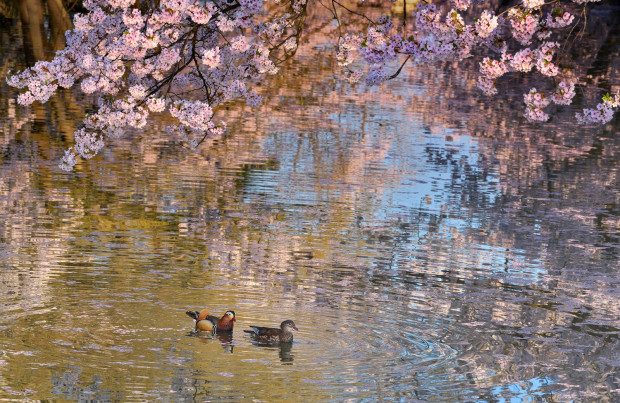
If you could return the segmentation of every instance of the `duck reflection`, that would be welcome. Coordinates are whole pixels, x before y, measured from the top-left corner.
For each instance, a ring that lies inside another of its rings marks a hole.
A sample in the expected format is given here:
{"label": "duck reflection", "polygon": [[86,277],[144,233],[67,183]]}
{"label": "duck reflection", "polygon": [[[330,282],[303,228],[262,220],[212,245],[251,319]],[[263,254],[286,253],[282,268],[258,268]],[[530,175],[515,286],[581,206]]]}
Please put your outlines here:
{"label": "duck reflection", "polygon": [[224,351],[232,354],[234,349],[233,334],[232,332],[229,332],[225,333],[219,333],[217,334],[217,338],[220,342],[221,346],[223,347]]}
{"label": "duck reflection", "polygon": [[274,351],[278,350],[280,360],[283,364],[288,365],[292,365],[294,359],[294,355],[292,352],[293,342],[282,342],[278,343],[274,342],[264,342],[254,341],[252,344],[259,347],[263,347],[268,349]]}
{"label": "duck reflection", "polygon": [[293,343],[291,342],[282,342],[279,347],[280,347],[279,357],[281,362],[286,363],[292,365],[292,363],[294,359],[294,357],[292,353],[292,349]]}
{"label": "duck reflection", "polygon": [[192,331],[188,333],[188,336],[196,337],[203,343],[208,343],[215,339],[219,340],[219,341],[225,352],[232,353],[234,348],[233,333],[231,332],[213,334],[209,332]]}

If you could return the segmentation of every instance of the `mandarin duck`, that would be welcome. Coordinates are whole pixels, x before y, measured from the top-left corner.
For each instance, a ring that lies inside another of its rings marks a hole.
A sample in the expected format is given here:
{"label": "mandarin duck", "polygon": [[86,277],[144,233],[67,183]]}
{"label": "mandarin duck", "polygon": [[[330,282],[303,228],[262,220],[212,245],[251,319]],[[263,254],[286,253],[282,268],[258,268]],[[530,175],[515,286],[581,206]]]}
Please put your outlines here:
{"label": "mandarin duck", "polygon": [[298,330],[295,324],[292,320],[285,320],[280,324],[280,329],[276,328],[261,327],[255,326],[250,326],[252,330],[244,330],[244,332],[249,333],[253,337],[259,341],[272,343],[274,342],[289,343],[293,341],[293,335],[292,330]]}
{"label": "mandarin duck", "polygon": [[204,309],[201,311],[187,311],[186,314],[195,320],[195,329],[198,331],[207,331],[213,333],[232,332],[236,318],[234,311],[226,311],[222,318],[218,318],[214,316],[209,315],[209,309]]}

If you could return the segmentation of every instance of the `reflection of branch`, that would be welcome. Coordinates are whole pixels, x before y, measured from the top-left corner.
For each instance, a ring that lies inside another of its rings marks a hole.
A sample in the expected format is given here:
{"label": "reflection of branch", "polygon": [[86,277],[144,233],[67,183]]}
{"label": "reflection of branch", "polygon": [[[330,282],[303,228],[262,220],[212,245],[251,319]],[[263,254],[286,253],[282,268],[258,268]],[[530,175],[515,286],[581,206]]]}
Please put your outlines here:
{"label": "reflection of branch", "polygon": [[[342,39],[342,27],[337,14],[335,10],[325,5],[321,0],[317,0],[320,5],[322,6],[332,14],[336,19],[338,23],[337,25],[338,27],[338,42],[339,44],[341,37]],[[334,5],[332,2],[332,6]]]}
{"label": "reflection of branch", "polygon": [[403,0],[403,34],[407,33],[406,32],[407,16],[407,10],[406,6],[407,4],[407,0]]}
{"label": "reflection of branch", "polygon": [[[298,48],[301,41],[301,37],[304,30],[304,22],[307,12],[307,3],[303,5],[303,9],[299,11],[293,19],[294,24],[294,32],[282,39],[278,43],[274,45],[270,48],[270,52],[277,50],[282,50],[283,57],[273,56],[274,62],[275,65],[279,65],[285,62],[293,57],[296,53]],[[290,50],[290,51],[285,48],[284,49],[280,49],[290,38],[295,38],[295,49]]]}
{"label": "reflection of branch", "polygon": [[343,35],[341,33],[342,27],[342,25],[338,16],[337,11],[335,5],[335,1],[332,0],[331,5],[332,3],[333,14],[337,20],[339,32],[339,37]]}
{"label": "reflection of branch", "polygon": [[371,19],[365,15],[363,14],[350,9],[344,5],[340,3],[336,0],[332,0],[333,5],[334,3],[338,5],[346,10],[352,14],[359,16],[370,22],[372,25],[376,25],[376,23]]}
{"label": "reflection of branch", "polygon": [[[196,147],[197,147],[203,143],[206,140],[210,133],[210,131],[206,130],[202,138],[197,142]],[[211,120],[213,120],[212,118]],[[186,128],[185,130],[187,130]]]}

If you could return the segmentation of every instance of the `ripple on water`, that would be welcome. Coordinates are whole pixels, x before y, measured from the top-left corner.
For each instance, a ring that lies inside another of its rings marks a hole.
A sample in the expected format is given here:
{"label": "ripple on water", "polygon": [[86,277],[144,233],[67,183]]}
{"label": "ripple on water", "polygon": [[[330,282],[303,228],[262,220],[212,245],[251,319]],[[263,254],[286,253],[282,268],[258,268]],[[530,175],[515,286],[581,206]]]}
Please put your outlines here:
{"label": "ripple on water", "polygon": [[[426,384],[430,388],[452,389],[460,379],[439,374],[459,372],[458,351],[441,340],[441,335],[457,332],[449,320],[441,321],[433,311],[433,306],[422,298],[413,298],[404,290],[396,289],[382,295],[368,291],[367,287],[355,287],[355,280],[346,280],[347,286],[339,289],[325,288],[326,299],[316,298],[318,287],[313,287],[314,292],[312,301],[296,301],[297,307],[295,320],[300,330],[295,336],[293,348],[294,365],[298,371],[311,367],[322,368],[314,377],[305,376],[304,383],[319,385],[327,392],[350,390],[351,398],[362,393],[369,396],[387,388],[404,396],[415,397],[414,391]],[[238,317],[238,326],[253,324],[274,326],[286,317],[274,316],[275,308],[261,299],[264,294],[240,288],[244,298],[238,311],[244,313]],[[273,354],[270,359],[260,358],[248,358],[243,362],[268,367],[278,362],[278,356]],[[403,311],[401,303],[394,302],[406,297],[412,309]],[[285,311],[290,300],[280,301],[278,310]],[[333,283],[343,283],[343,279],[335,278]],[[265,356],[266,349],[262,348],[258,352]]]}

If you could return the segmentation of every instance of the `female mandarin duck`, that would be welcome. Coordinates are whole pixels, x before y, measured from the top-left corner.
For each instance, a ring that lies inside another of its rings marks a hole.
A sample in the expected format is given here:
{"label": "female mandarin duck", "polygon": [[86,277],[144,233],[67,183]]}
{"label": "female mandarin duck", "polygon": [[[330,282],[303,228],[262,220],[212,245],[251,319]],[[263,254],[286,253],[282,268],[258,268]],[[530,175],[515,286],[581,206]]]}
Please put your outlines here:
{"label": "female mandarin duck", "polygon": [[285,320],[280,324],[280,329],[274,328],[251,326],[252,330],[244,330],[244,332],[249,333],[259,341],[266,342],[275,342],[288,343],[293,341],[293,334],[291,330],[298,330],[295,324],[292,320]]}
{"label": "female mandarin duck", "polygon": [[186,314],[195,320],[195,329],[198,331],[207,331],[213,333],[232,332],[236,318],[234,311],[228,311],[220,318],[209,315],[209,309],[204,309],[201,311],[187,311]]}

